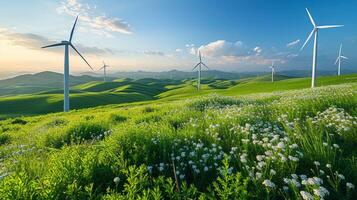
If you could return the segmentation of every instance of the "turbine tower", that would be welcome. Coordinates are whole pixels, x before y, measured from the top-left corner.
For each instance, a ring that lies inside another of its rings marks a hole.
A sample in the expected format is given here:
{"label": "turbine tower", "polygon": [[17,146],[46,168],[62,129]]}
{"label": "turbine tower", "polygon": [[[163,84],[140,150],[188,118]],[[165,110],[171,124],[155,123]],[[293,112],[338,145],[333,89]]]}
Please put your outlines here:
{"label": "turbine tower", "polygon": [[271,81],[274,82],[274,78],[275,70],[274,62],[273,60],[271,67],[270,65],[271,71],[271,79],[272,77]]}
{"label": "turbine tower", "polygon": [[98,70],[102,70],[103,68],[104,74],[104,82],[106,82],[106,78],[107,76],[106,72],[106,68],[110,67],[107,65],[106,64],[103,60],[103,66]]}
{"label": "turbine tower", "polygon": [[192,69],[195,70],[198,66],[198,77],[197,88],[198,92],[200,90],[201,76],[202,65],[206,67],[208,69],[209,69],[202,61],[202,59],[200,51],[199,52],[199,63]]}
{"label": "turbine tower", "polygon": [[318,30],[322,29],[326,29],[333,28],[341,27],[344,25],[328,25],[320,26],[316,25],[316,24],[308,9],[306,8],[307,13],[313,26],[313,29],[307,39],[303,45],[300,50],[302,50],[305,46],[312,36],[314,33],[314,42],[313,53],[312,72],[312,79],[311,86],[313,89],[316,85],[316,80],[315,82],[316,76],[317,60],[317,56]]}
{"label": "turbine tower", "polygon": [[338,56],[336,60],[335,65],[338,63],[338,76],[340,76],[341,72],[341,60],[344,59],[348,59],[348,58],[342,55],[342,45],[341,43]]}
{"label": "turbine tower", "polygon": [[93,69],[89,63],[87,61],[79,52],[72,43],[73,34],[75,29],[78,18],[78,16],[77,16],[70,34],[70,37],[68,41],[63,41],[59,43],[54,44],[42,47],[43,48],[48,48],[60,46],[64,46],[65,47],[64,58],[64,112],[68,112],[69,110],[69,47],[71,47],[86,63],[89,67],[93,70]]}

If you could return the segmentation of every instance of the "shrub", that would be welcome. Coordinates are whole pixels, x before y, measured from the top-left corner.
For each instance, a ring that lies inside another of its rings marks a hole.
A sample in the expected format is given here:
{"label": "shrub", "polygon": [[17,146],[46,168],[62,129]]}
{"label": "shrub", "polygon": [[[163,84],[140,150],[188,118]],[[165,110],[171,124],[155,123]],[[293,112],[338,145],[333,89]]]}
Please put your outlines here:
{"label": "shrub", "polygon": [[10,137],[8,134],[0,134],[0,145],[3,145],[9,143],[11,138]]}
{"label": "shrub", "polygon": [[13,124],[18,124],[23,125],[27,124],[27,121],[24,120],[20,118],[16,118],[10,123]]}
{"label": "shrub", "polygon": [[127,119],[127,117],[116,114],[111,114],[109,118],[109,122],[110,121],[116,124],[119,123],[125,122]]}
{"label": "shrub", "polygon": [[219,96],[217,95],[212,95],[208,97],[204,97],[204,98],[199,100],[195,100],[191,103],[189,103],[188,107],[201,111],[207,110],[205,109],[209,108],[222,108],[228,106],[235,105],[239,105],[243,103],[244,102],[236,98]]}
{"label": "shrub", "polygon": [[103,123],[99,122],[93,122],[83,121],[71,126],[66,132],[66,136],[64,139],[67,144],[71,143],[69,142],[79,143],[86,140],[90,140],[101,139],[107,135],[109,129],[107,125]]}
{"label": "shrub", "polygon": [[67,124],[68,122],[67,120],[59,118],[57,118],[48,123],[46,125],[50,127],[59,126]]}
{"label": "shrub", "polygon": [[148,113],[156,111],[154,110],[156,109],[148,106],[143,109],[143,113]]}
{"label": "shrub", "polygon": [[47,146],[58,148],[62,147],[64,145],[75,144],[79,144],[88,141],[92,141],[92,142],[100,140],[110,134],[110,132],[108,124],[101,122],[80,121],[73,124],[69,125],[69,127],[53,129],[53,130],[48,132],[44,137],[44,141],[42,141],[46,147]]}

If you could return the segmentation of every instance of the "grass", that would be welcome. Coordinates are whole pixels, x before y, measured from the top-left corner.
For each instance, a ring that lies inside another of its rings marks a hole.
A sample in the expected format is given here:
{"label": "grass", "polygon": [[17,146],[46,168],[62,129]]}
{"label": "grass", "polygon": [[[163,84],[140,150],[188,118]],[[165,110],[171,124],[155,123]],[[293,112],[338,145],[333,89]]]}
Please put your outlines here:
{"label": "grass", "polygon": [[[244,80],[222,90],[213,89],[208,84],[231,85],[223,80],[217,81],[207,81],[202,91],[197,94],[208,94],[199,98],[194,95],[187,99],[175,100],[184,97],[184,92],[195,90],[189,81],[158,95],[167,94],[157,100],[77,110],[69,112],[7,119],[0,122],[0,199],[301,199],[310,195],[315,199],[353,199],[357,194],[353,187],[357,184],[357,92],[357,83],[339,84],[355,80],[355,74],[339,78],[327,77],[318,79],[320,85],[341,84],[310,89],[299,89],[308,86],[308,79],[287,79],[274,83]],[[77,102],[89,102],[95,97],[91,97]],[[266,91],[252,86],[266,87]],[[145,84],[150,84],[153,80],[146,80]],[[252,90],[255,94],[248,92],[248,87]],[[56,101],[50,97],[46,101]]]}

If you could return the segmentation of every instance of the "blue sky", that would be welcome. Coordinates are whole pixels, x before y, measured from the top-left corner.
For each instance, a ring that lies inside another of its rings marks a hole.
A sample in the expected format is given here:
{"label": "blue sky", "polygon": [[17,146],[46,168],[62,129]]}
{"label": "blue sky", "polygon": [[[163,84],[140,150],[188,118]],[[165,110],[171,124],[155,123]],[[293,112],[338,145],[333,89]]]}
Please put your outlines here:
{"label": "blue sky", "polygon": [[[214,69],[230,71],[266,71],[273,60],[280,70],[309,69],[311,65],[312,40],[302,52],[298,51],[313,28],[304,9],[308,7],[318,25],[343,24],[343,28],[321,30],[319,36],[318,69],[335,70],[334,63],[340,43],[343,43],[343,54],[350,59],[343,63],[343,69],[357,69],[357,28],[355,20],[357,19],[357,1],[294,0],[228,0],[224,1],[202,0],[137,0],[60,0],[56,1],[38,0],[30,1],[15,0],[2,2],[0,9],[0,71],[7,71],[9,66],[12,70],[35,71],[47,70],[62,71],[63,61],[62,49],[46,51],[39,49],[40,45],[67,39],[76,14],[80,14],[80,20],[74,38],[74,42],[94,67],[99,67],[102,60],[106,60],[112,67],[113,71],[125,70],[130,71],[137,70],[156,71],[176,69],[189,71],[197,61],[197,49],[201,50],[207,65]],[[71,71],[87,71],[85,64],[73,53],[71,59]]]}

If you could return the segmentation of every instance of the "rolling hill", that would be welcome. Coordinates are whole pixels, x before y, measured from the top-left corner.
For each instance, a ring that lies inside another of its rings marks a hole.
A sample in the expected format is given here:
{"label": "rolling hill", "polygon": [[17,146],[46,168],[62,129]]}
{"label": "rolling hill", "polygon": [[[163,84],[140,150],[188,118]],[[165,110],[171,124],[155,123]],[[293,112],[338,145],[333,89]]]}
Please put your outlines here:
{"label": "rolling hill", "polygon": [[[25,94],[29,94],[51,90],[60,89],[63,87],[63,74],[52,72],[47,71],[34,74],[29,74],[17,76],[9,79],[0,80],[0,96],[10,95]],[[81,76],[70,76],[70,85],[72,86],[93,81],[98,81],[102,78],[87,76],[86,74]]]}
{"label": "rolling hill", "polygon": [[[80,80],[87,78],[91,80],[85,83],[76,85],[71,87],[71,93],[70,97],[72,109],[78,109],[115,104],[142,103],[153,100],[162,102],[175,100],[214,93],[230,96],[237,96],[246,94],[270,92],[297,89],[310,88],[310,78],[294,78],[282,75],[275,75],[277,82],[271,83],[270,74],[258,77],[233,80],[205,78],[202,81],[202,87],[201,91],[196,91],[196,82],[194,79],[180,80],[165,80],[148,78],[136,80],[132,79],[117,79],[111,82],[92,81],[91,78],[85,77]],[[63,100],[62,90],[57,89],[38,93],[4,97],[0,98],[0,118],[5,118],[26,115],[35,115],[61,111]],[[320,86],[357,82],[357,74],[339,76],[327,76],[319,77],[318,84]]]}

